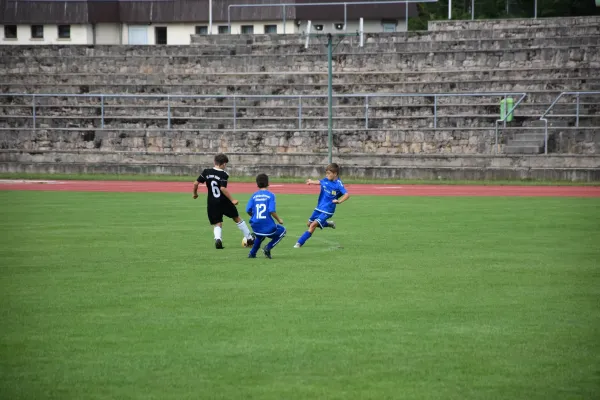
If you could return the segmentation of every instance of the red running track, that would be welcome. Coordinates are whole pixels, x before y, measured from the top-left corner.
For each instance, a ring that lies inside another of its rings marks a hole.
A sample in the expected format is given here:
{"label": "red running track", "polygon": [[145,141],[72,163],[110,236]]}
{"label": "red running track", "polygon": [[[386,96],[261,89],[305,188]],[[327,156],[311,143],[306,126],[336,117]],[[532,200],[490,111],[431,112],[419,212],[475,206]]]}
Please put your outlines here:
{"label": "red running track", "polygon": [[[463,196],[558,197],[600,197],[600,187],[570,186],[480,186],[458,185],[418,185],[366,184],[349,184],[345,186],[352,195],[419,196]],[[192,194],[192,181],[188,182],[96,181],[66,181],[0,180],[0,190],[68,191],[101,192],[164,192],[187,193]],[[274,193],[287,194],[317,194],[319,189],[314,186],[295,183],[289,183],[279,184],[275,183],[269,187]],[[255,183],[239,183],[231,182],[229,187],[233,193],[252,193],[257,190]]]}

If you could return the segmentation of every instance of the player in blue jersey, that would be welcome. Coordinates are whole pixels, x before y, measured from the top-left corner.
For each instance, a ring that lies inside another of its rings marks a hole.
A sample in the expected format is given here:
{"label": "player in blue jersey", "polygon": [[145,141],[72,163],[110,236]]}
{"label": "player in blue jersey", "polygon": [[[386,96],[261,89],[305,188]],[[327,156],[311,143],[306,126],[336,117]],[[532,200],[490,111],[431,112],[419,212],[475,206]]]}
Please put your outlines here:
{"label": "player in blue jersey", "polygon": [[302,247],[305,243],[312,235],[318,226],[319,229],[329,227],[335,229],[336,226],[334,221],[328,221],[333,215],[336,209],[337,204],[340,204],[347,200],[350,196],[339,177],[339,164],[333,163],[326,166],[326,177],[320,180],[313,180],[309,179],[305,182],[309,185],[320,185],[321,189],[318,200],[317,206],[308,221],[308,229],[298,240],[294,247],[298,248]]}
{"label": "player in blue jersey", "polygon": [[[262,243],[267,237],[272,240],[264,247],[263,252],[267,258],[271,259],[271,251],[282,239],[286,235],[286,230],[283,225],[283,221],[278,215],[276,211],[276,204],[275,195],[268,190],[269,182],[267,174],[259,174],[256,178],[256,182],[259,190],[252,195],[246,207],[246,212],[251,216],[250,220],[250,224],[256,237],[248,257],[255,258],[257,253],[260,248]],[[280,223],[276,225],[275,221]]]}

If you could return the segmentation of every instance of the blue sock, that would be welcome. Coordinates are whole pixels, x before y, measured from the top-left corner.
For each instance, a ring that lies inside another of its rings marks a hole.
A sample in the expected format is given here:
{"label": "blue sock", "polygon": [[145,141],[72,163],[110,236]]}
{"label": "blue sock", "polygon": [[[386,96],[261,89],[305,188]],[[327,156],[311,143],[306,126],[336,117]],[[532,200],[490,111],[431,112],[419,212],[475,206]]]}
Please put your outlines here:
{"label": "blue sock", "polygon": [[257,236],[255,239],[254,243],[250,251],[250,254],[255,255],[258,251],[264,238],[265,237]]}
{"label": "blue sock", "polygon": [[301,245],[305,245],[303,244],[313,235],[308,231],[307,231],[298,239],[298,243]]}

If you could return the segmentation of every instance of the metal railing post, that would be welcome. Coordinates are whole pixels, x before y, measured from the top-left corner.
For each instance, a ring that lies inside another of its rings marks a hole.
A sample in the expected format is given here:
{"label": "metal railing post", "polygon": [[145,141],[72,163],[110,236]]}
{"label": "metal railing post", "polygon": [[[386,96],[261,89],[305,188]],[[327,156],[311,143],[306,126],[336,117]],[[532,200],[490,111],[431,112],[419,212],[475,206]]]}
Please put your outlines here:
{"label": "metal railing post", "polygon": [[344,3],[344,31],[346,31],[347,21],[347,3]]}
{"label": "metal railing post", "polygon": [[35,94],[32,97],[32,115],[33,129],[35,132],[36,126],[36,106],[35,99],[36,101]]}
{"label": "metal railing post", "polygon": [[231,34],[231,17],[230,13],[231,9],[231,5],[229,5],[227,10],[228,22],[228,34]]}
{"label": "metal railing post", "polygon": [[283,9],[283,34],[286,34],[286,8],[285,4],[282,5]]}
{"label": "metal railing post", "polygon": [[369,117],[368,113],[369,109],[369,96],[365,96],[365,129],[369,129],[368,124],[369,126]]}
{"label": "metal railing post", "polygon": [[581,94],[577,93],[576,98],[576,127],[579,127],[579,119],[580,101],[580,95]]}
{"label": "metal railing post", "polygon": [[437,95],[434,95],[434,128],[437,128]]}
{"label": "metal railing post", "polygon": [[544,128],[544,154],[547,155],[548,153],[548,130],[547,119],[543,118],[540,119],[544,122],[545,127]]}
{"label": "metal railing post", "polygon": [[236,117],[237,112],[236,109],[236,95],[234,95],[233,98],[233,126],[234,132],[237,128]]}
{"label": "metal railing post", "polygon": [[101,95],[101,129],[104,129],[105,127],[104,117],[105,113],[104,102],[104,95]]}
{"label": "metal railing post", "polygon": [[505,93],[504,98],[504,104],[505,114],[506,115],[502,116],[504,128],[506,128],[506,120],[508,115],[507,110],[507,105],[508,107],[507,101],[507,97]]}
{"label": "metal railing post", "polygon": [[298,98],[299,103],[298,106],[298,129],[302,129],[302,98],[300,95]]}
{"label": "metal railing post", "polygon": [[171,110],[170,97],[168,94],[167,98],[168,114],[167,113],[168,121],[168,129],[171,129]]}

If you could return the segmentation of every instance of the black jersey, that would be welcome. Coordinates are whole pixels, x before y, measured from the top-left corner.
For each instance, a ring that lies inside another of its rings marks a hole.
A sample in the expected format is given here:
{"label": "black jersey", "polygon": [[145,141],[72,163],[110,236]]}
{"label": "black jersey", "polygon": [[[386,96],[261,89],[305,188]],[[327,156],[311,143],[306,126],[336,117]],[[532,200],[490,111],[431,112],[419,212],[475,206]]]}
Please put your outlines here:
{"label": "black jersey", "polygon": [[205,183],[208,190],[208,202],[219,203],[222,201],[228,201],[228,199],[222,194],[221,189],[223,187],[227,187],[227,184],[229,176],[227,172],[221,169],[215,168],[206,168],[196,180],[200,183]]}

